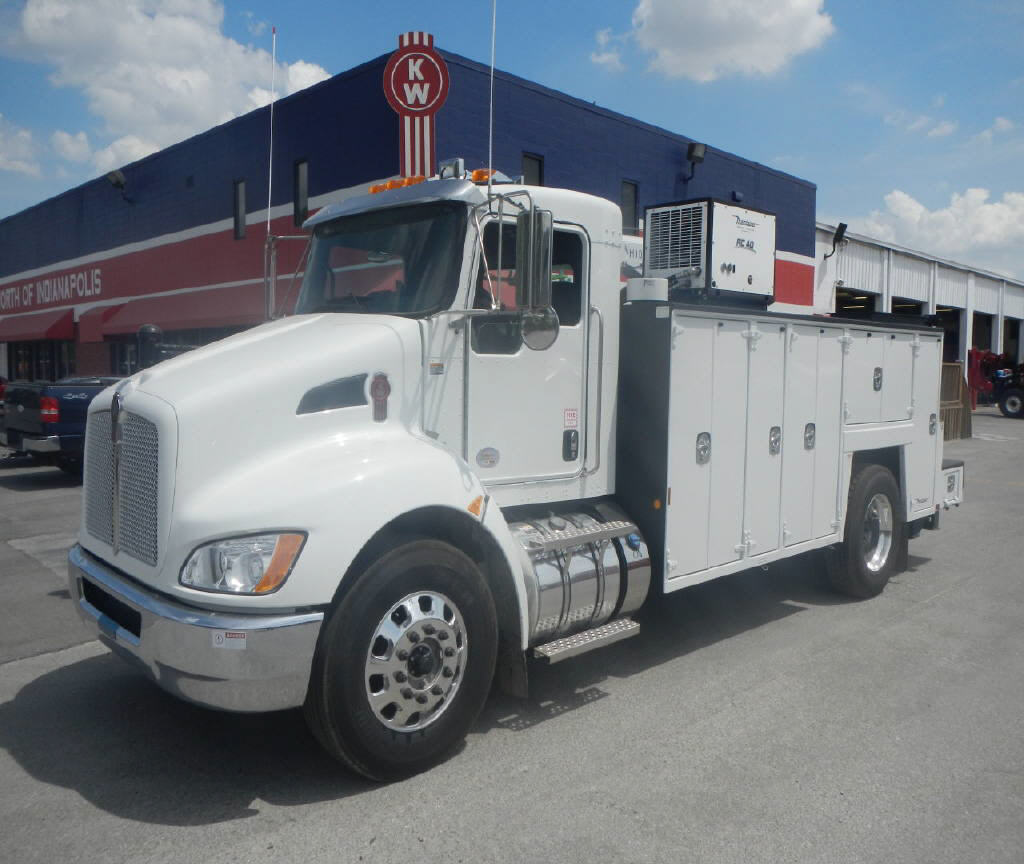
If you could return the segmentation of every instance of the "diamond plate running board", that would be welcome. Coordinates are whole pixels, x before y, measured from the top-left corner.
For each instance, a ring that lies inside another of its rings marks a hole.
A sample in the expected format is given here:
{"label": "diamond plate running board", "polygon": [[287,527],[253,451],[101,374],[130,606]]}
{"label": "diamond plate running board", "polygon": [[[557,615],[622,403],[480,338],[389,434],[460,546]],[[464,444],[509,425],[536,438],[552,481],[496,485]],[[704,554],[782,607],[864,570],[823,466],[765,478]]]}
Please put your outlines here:
{"label": "diamond plate running board", "polygon": [[533,649],[533,656],[550,665],[586,652],[621,640],[636,635],[640,628],[639,623],[630,618],[622,618],[583,632],[538,646]]}

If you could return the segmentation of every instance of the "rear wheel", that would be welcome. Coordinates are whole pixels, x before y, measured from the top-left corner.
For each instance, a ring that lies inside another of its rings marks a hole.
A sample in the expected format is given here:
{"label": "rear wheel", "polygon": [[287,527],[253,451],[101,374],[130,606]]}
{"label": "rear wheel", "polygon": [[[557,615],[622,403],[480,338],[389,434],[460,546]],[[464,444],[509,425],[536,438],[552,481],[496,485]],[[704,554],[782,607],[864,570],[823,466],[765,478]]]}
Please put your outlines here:
{"label": "rear wheel", "polygon": [[826,560],[829,578],[835,590],[859,598],[870,598],[880,593],[906,556],[907,533],[900,509],[901,496],[895,480],[888,468],[875,464],[863,466],[852,480],[843,543],[827,552]]}
{"label": "rear wheel", "polygon": [[1001,396],[999,402],[999,409],[1004,416],[1015,418],[1024,418],[1024,389],[1018,388],[1008,388]]}
{"label": "rear wheel", "polygon": [[445,758],[462,741],[485,702],[493,675],[497,645],[497,624],[493,600],[484,577],[472,560],[451,545],[433,540],[414,540],[386,553],[362,573],[329,615],[322,632],[305,707],[307,719],[314,734],[331,754],[371,780],[393,780],[425,770]]}

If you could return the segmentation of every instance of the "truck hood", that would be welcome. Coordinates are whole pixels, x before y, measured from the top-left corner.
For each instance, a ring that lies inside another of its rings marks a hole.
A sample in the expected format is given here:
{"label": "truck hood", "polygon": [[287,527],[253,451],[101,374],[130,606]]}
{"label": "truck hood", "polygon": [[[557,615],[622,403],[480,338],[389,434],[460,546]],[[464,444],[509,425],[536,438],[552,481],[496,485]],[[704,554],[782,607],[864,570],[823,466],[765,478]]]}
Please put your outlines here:
{"label": "truck hood", "polygon": [[[172,408],[177,421],[177,451],[175,509],[190,495],[225,474],[259,467],[251,464],[326,437],[341,437],[374,425],[369,389],[374,374],[385,373],[391,386],[386,423],[416,424],[419,414],[409,394],[416,389],[421,354],[418,322],[394,317],[330,313],[298,316],[272,322],[164,362],[133,377],[123,392],[130,411],[135,390],[161,400]],[[346,406],[298,413],[304,395],[321,385],[351,378]],[[363,375],[364,398],[357,392]]]}

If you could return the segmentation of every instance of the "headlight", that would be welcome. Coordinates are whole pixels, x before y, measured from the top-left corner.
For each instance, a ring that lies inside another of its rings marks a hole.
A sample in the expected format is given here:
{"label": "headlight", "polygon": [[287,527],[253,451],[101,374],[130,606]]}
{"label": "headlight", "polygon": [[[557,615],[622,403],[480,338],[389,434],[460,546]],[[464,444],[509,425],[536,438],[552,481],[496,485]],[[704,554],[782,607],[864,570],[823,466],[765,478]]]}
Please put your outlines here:
{"label": "headlight", "polygon": [[183,585],[202,590],[239,594],[265,594],[276,590],[288,577],[305,541],[305,535],[300,533],[280,533],[231,538],[201,546],[192,553],[181,571],[180,581]]}

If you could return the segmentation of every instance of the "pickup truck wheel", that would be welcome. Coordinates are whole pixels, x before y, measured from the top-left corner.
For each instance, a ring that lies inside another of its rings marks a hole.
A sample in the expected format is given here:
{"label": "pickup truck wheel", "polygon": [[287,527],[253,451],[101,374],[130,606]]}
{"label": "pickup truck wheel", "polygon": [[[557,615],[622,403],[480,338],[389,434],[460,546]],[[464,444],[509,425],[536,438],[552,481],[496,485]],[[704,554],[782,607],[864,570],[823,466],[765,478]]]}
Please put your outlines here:
{"label": "pickup truck wheel", "polygon": [[1024,418],[1024,389],[1016,388],[1009,388],[1002,393],[999,402],[999,409],[1004,416],[1012,418]]}
{"label": "pickup truck wheel", "polygon": [[331,754],[371,780],[391,781],[425,770],[445,758],[462,741],[484,704],[491,685],[497,649],[497,622],[493,599],[485,579],[471,559],[451,545],[434,540],[414,540],[387,552],[360,575],[326,619],[314,663],[305,711],[311,730]]}
{"label": "pickup truck wheel", "polygon": [[829,579],[836,590],[858,598],[870,598],[880,593],[905,557],[905,548],[907,541],[906,526],[901,514],[899,489],[890,471],[881,465],[864,465],[851,482],[845,530],[845,541],[827,552],[826,561]]}
{"label": "pickup truck wheel", "polygon": [[63,473],[81,480],[83,475],[83,462],[81,458],[76,458],[58,457],[55,462],[56,465]]}

